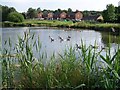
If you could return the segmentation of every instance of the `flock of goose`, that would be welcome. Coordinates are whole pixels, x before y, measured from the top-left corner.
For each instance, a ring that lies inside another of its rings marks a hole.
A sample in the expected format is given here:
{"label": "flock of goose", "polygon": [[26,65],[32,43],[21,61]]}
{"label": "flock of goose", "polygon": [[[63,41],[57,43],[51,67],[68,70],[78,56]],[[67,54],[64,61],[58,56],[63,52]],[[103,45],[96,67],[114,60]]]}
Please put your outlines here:
{"label": "flock of goose", "polygon": [[[59,38],[60,42],[65,41],[70,41],[71,37],[69,36],[65,39],[64,39],[60,36],[58,36],[58,40]],[[55,41],[55,39],[53,37],[49,36],[49,38],[51,42]]]}
{"label": "flock of goose", "polygon": [[[60,36],[58,36],[58,39],[61,41],[59,42],[66,41],[70,41],[71,37],[71,36],[68,35],[66,39],[64,39]],[[95,45],[90,45],[90,47],[94,49],[97,49],[101,46]],[[82,49],[82,46],[81,46],[76,43],[75,46],[76,44],[76,50],[81,49]],[[49,38],[51,42],[55,41],[55,39],[53,37],[49,36]],[[102,50],[106,48],[102,46],[101,47]]]}
{"label": "flock of goose", "polygon": [[[98,49],[99,47],[101,48],[101,50],[107,49],[106,48],[102,46],[100,47],[100,46],[96,45],[90,45],[90,47],[94,49]],[[82,49],[82,46],[81,46],[77,44],[76,45],[76,49],[79,50],[77,49]]]}

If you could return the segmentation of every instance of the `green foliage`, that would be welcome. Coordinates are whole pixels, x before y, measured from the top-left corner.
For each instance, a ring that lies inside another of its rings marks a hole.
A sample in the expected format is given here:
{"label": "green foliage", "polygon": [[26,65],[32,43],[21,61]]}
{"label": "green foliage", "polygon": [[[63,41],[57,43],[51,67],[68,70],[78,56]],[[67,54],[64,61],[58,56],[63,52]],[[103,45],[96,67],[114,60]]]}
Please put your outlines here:
{"label": "green foliage", "polygon": [[6,6],[1,6],[2,10],[2,21],[7,21],[8,19],[7,18],[9,13],[14,12],[16,12],[15,8],[11,7],[10,8]]}
{"label": "green foliage", "polygon": [[106,23],[107,22],[114,22],[116,20],[115,7],[111,4],[110,4],[106,6],[107,9],[103,11],[103,17]]}
{"label": "green foliage", "polygon": [[118,14],[117,15],[117,22],[120,23],[120,13]]}
{"label": "green foliage", "polygon": [[[0,23],[2,20],[2,6],[0,4]],[[0,26],[1,26],[1,25],[0,24]]]}
{"label": "green foliage", "polygon": [[14,22],[23,22],[24,20],[24,18],[22,14],[16,12],[12,12],[7,16],[9,17],[7,17],[9,21]]}
{"label": "green foliage", "polygon": [[32,19],[36,17],[37,15],[37,10],[32,8],[29,8],[27,12],[27,18]]}
{"label": "green foliage", "polygon": [[69,7],[67,12],[73,12],[71,8],[70,9]]}
{"label": "green foliage", "polygon": [[[70,49],[65,50],[63,54],[59,54],[60,57],[56,57],[54,53],[53,54],[49,59],[47,62],[46,58],[47,60],[47,55],[44,53],[40,52],[41,48],[41,44],[39,40],[39,36],[37,40],[34,40],[35,34],[31,35],[30,36],[29,32],[25,32],[23,37],[19,37],[18,35],[18,43],[15,44],[15,47],[13,47],[15,51],[12,54],[12,46],[10,37],[8,41],[5,41],[5,45],[7,44],[11,47],[8,49],[4,48],[3,50],[2,59],[2,88],[6,89],[11,88],[21,88],[19,89],[26,88],[36,88],[49,89],[47,88],[54,89],[59,88],[80,89],[93,89],[97,88],[112,89],[116,89],[120,88],[120,82],[119,84],[120,78],[120,50],[118,45],[118,48],[113,55],[110,54],[111,50],[110,51],[110,46],[109,44],[109,49],[105,49],[106,53],[106,56],[102,56],[101,53],[102,50],[98,52],[97,51],[96,49],[89,46],[88,47],[84,44],[82,40],[81,41],[81,49],[76,51],[76,49],[72,47],[68,48]],[[36,58],[33,51],[33,47],[36,47],[36,53],[39,53],[39,58]],[[76,54],[78,54],[77,58]],[[99,60],[97,59],[100,58]]]}

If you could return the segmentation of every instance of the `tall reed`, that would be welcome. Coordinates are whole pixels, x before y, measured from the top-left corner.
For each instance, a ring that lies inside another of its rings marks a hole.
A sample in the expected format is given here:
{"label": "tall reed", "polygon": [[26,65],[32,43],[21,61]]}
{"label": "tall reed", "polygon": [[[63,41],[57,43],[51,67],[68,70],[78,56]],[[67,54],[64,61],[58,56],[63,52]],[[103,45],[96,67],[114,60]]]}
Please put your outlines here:
{"label": "tall reed", "polygon": [[[4,42],[4,44],[8,44],[10,48],[4,48],[2,55],[2,88],[21,88],[19,89],[26,88],[39,88],[46,89],[50,88],[51,89],[60,88],[79,89],[77,88],[86,89],[104,88],[109,89],[109,88],[113,89],[120,88],[120,83],[119,85],[120,79],[120,52],[119,45],[117,50],[115,50],[115,54],[111,56],[110,44],[108,50],[106,50],[106,57],[101,54],[102,50],[101,49],[98,53],[95,48],[93,48],[90,46],[86,46],[82,40],[81,41],[81,49],[77,51],[75,47],[69,47],[68,49],[64,50],[64,54],[59,54],[58,58],[53,52],[53,55],[49,58],[47,57],[47,53],[42,53],[41,50],[41,44],[39,36],[35,41],[35,34],[31,35],[30,36],[30,32],[25,32],[23,37],[19,37],[18,35],[18,41],[13,48],[12,45],[10,38],[9,40]],[[33,51],[34,48],[36,52],[39,56],[40,57],[36,57]],[[100,62],[102,62],[106,65],[104,67],[103,64],[99,64]],[[99,56],[101,60],[98,60]],[[14,50],[14,52],[11,51]]]}

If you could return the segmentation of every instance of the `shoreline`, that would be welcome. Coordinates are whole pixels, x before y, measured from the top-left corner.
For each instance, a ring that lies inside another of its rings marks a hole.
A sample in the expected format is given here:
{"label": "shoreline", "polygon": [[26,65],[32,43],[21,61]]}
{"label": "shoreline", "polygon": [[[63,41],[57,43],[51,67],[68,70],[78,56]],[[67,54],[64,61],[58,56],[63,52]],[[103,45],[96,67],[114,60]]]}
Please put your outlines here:
{"label": "shoreline", "polygon": [[2,22],[2,25],[0,25],[4,28],[5,27],[46,27],[61,28],[66,28],[81,29],[89,29],[97,31],[99,31],[112,32],[112,29],[110,28],[114,28],[115,30],[115,32],[119,33],[120,31],[120,24],[112,23],[99,23],[95,22],[97,23],[90,23],[81,21],[83,22],[76,22],[74,23],[70,21],[67,22],[63,21],[53,21],[55,20],[51,21],[45,21],[47,20],[40,21],[36,20],[38,21],[32,20],[31,20],[29,21],[25,22],[27,21],[20,23],[6,22]]}

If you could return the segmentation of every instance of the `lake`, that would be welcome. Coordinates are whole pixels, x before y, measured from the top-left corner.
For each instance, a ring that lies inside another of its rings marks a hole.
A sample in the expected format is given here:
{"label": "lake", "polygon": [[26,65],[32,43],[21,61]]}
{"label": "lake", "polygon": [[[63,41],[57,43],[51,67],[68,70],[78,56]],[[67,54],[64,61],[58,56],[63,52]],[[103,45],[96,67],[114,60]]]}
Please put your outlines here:
{"label": "lake", "polygon": [[[30,31],[30,35],[33,35],[35,32],[35,36],[34,39],[29,43],[33,43],[39,36],[40,38],[40,40],[41,44],[42,44],[40,53],[47,53],[47,56],[46,61],[43,61],[45,64],[48,59],[49,61],[49,57],[53,55],[53,53],[57,56],[59,56],[60,53],[62,55],[64,53],[65,49],[69,49],[72,45],[73,48],[76,48],[76,44],[81,45],[81,39],[85,43],[87,47],[91,45],[94,45],[95,43],[99,46],[97,50],[96,48],[96,52],[98,52],[100,51],[102,47],[107,48],[108,48],[108,44],[110,43],[111,47],[111,56],[112,56],[115,50],[119,44],[120,42],[120,37],[118,36],[112,35],[112,33],[104,32],[99,32],[94,30],[82,29],[75,29],[59,28],[55,28],[37,27],[24,27],[20,28],[4,28],[0,29],[0,30],[2,37],[2,49],[9,49],[9,45],[8,44],[9,38],[10,38],[12,45],[12,47],[11,52],[14,53],[16,52],[13,50],[15,43],[18,43],[18,36],[22,37],[24,36],[24,32],[26,32]],[[40,54],[36,53],[35,47],[31,49],[33,49],[34,55],[35,57],[39,57],[39,55]],[[0,75],[2,76],[1,60],[0,63]],[[106,52],[104,49],[101,53],[101,54],[105,56]],[[79,50],[74,49],[76,50],[76,57],[77,55]],[[63,38],[63,41],[62,41],[57,37],[59,37]],[[71,37],[69,40],[67,40],[68,36]],[[51,38],[55,39],[53,40],[55,41],[51,41]],[[2,77],[0,77],[0,81],[2,81]],[[101,60],[100,57],[98,57],[99,59],[97,60]],[[2,82],[0,82],[0,85],[2,85]],[[7,44],[4,43],[7,41]],[[100,64],[99,62],[96,64]],[[106,65],[104,64],[103,64],[104,66]]]}
{"label": "lake", "polygon": [[[106,32],[99,32],[94,30],[82,29],[76,29],[60,28],[54,28],[38,27],[25,27],[21,28],[22,27],[18,28],[2,28],[2,48],[8,48],[8,44],[5,45],[5,41],[7,40],[8,41],[10,37],[13,47],[16,42],[17,44],[18,38],[18,36],[23,37],[25,32],[29,30],[30,30],[30,35],[34,34],[35,32],[35,36],[34,40],[38,38],[38,36],[40,37],[40,41],[42,45],[41,50],[41,52],[47,52],[47,55],[50,56],[54,53],[55,53],[55,55],[61,54],[63,53],[65,49],[67,49],[71,46],[75,48],[76,48],[76,44],[81,45],[81,39],[87,45],[85,46],[94,45],[96,41],[96,45],[100,46],[99,47],[97,50],[98,51],[100,51],[102,47],[107,47],[110,41],[111,47],[111,54],[115,52],[114,51],[119,43],[119,36],[115,36],[110,33]],[[71,37],[68,41],[67,39],[69,35]],[[33,50],[36,56],[35,47]],[[63,38],[63,41],[60,40],[59,37]],[[103,50],[102,54],[105,54],[105,51]],[[51,41],[51,38],[55,39],[53,40],[55,41]],[[33,43],[32,41],[31,43]]]}

